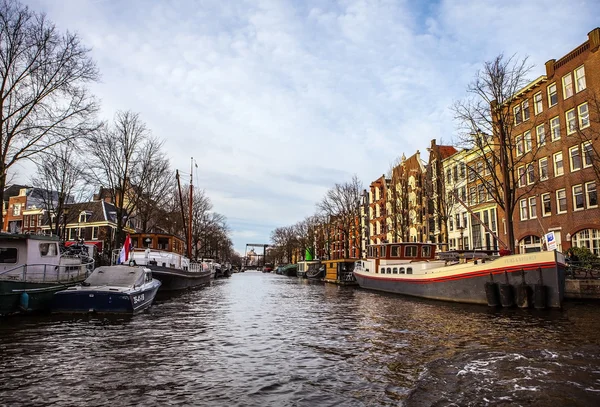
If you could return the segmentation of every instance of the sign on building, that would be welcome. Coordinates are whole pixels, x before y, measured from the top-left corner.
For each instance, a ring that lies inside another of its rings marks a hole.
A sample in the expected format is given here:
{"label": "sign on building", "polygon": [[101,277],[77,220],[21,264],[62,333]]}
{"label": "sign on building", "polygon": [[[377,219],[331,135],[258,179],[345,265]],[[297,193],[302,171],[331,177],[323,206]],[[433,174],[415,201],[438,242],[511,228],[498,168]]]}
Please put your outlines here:
{"label": "sign on building", "polygon": [[555,237],[554,231],[552,231],[545,234],[545,238],[547,247],[547,250],[550,251],[557,250],[557,245]]}

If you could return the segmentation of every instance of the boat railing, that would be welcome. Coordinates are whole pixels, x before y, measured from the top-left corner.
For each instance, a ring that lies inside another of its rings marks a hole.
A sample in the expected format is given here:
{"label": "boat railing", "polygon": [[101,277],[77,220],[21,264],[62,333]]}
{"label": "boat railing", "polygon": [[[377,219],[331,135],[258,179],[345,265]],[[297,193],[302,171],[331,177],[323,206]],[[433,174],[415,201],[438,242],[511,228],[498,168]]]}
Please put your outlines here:
{"label": "boat railing", "polygon": [[94,267],[94,259],[87,259],[78,263],[57,264],[25,264],[16,266],[13,268],[0,272],[0,274],[4,279],[27,282],[52,282],[65,283],[77,281],[89,276]]}
{"label": "boat railing", "polygon": [[600,279],[600,260],[595,261],[567,261],[566,274],[567,278],[576,279]]}

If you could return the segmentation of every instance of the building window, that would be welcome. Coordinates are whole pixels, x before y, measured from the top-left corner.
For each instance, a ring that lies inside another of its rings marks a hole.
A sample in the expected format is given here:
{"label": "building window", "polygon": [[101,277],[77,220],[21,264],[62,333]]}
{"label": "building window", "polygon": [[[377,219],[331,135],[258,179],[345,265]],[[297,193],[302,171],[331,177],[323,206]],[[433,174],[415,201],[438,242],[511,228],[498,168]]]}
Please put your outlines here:
{"label": "building window", "polygon": [[479,184],[477,187],[478,193],[478,200],[480,203],[485,202],[486,198],[486,192],[483,184]]}
{"label": "building window", "polygon": [[538,218],[537,217],[537,207],[536,198],[534,197],[530,197],[529,200],[529,215],[530,219]]}
{"label": "building window", "polygon": [[13,216],[19,216],[21,213],[21,204],[14,204],[13,207]]}
{"label": "building window", "polygon": [[35,227],[36,221],[36,217],[33,215],[31,215],[29,221],[29,226],[31,227]]}
{"label": "building window", "polygon": [[452,175],[451,168],[448,168],[446,174],[447,183],[450,184],[452,180]]}
{"label": "building window", "polygon": [[572,147],[569,149],[570,163],[571,172],[581,170],[581,163],[582,165],[581,158],[578,144],[577,146]]}
{"label": "building window", "polygon": [[522,106],[518,105],[513,108],[514,118],[514,122],[516,126],[522,122],[521,107]]}
{"label": "building window", "polygon": [[82,211],[79,216],[79,223],[84,223],[88,221],[88,213],[84,211]]}
{"label": "building window", "polygon": [[534,167],[533,163],[529,163],[527,166],[526,173],[527,171],[527,184],[530,185],[534,183],[535,181],[535,176]]}
{"label": "building window", "polygon": [[527,220],[528,218],[527,219],[528,212],[527,201],[526,199],[522,199],[521,201],[520,199],[520,220]]}
{"label": "building window", "polygon": [[564,174],[563,161],[562,152],[558,152],[553,155],[554,163],[554,176],[560,176]]}
{"label": "building window", "polygon": [[585,206],[583,193],[583,189],[582,185],[576,185],[572,187],[573,199],[573,203],[574,209],[575,211],[584,209]]}
{"label": "building window", "polygon": [[547,157],[544,157],[540,159],[538,163],[539,167],[539,178],[541,181],[549,179],[548,178],[548,161]]}
{"label": "building window", "polygon": [[41,228],[42,224],[42,215],[38,215],[37,219],[38,223],[38,227],[39,225]]}
{"label": "building window", "polygon": [[546,193],[541,195],[542,203],[542,215],[545,216],[550,216],[551,214],[551,198],[549,193]]}
{"label": "building window", "polygon": [[586,85],[585,72],[584,66],[583,65],[575,69],[574,74],[575,72],[575,78],[576,92],[579,92],[585,89],[586,89]]}
{"label": "building window", "polygon": [[516,151],[516,155],[519,156],[523,155],[524,154],[524,150],[523,135],[518,135],[515,139]]}
{"label": "building window", "polygon": [[560,123],[558,115],[550,120],[550,127],[552,139],[554,141],[560,139]]}
{"label": "building window", "polygon": [[590,141],[582,143],[583,161],[583,166],[584,168],[589,167],[593,164],[593,155],[594,153],[592,145]]}
{"label": "building window", "polygon": [[525,152],[528,152],[532,150],[532,142],[531,131],[526,131],[524,134],[524,148]]}
{"label": "building window", "polygon": [[518,167],[518,186],[521,187],[525,186],[526,182],[526,175],[525,166],[520,166],[522,167]]}
{"label": "building window", "polygon": [[528,100],[524,100],[526,101],[522,102],[522,109],[523,121],[525,121],[529,120],[530,117],[529,102]]}
{"label": "building window", "polygon": [[477,197],[477,192],[476,187],[470,187],[469,190],[469,198],[470,204],[474,205],[478,203],[476,201]]}
{"label": "building window", "polygon": [[453,231],[454,230],[453,225],[453,218],[451,217],[449,217],[449,231]]}
{"label": "building window", "polygon": [[554,84],[549,85],[547,89],[548,95],[548,101],[549,107],[551,107],[557,104],[558,100],[556,83],[552,83]]}
{"label": "building window", "polygon": [[534,111],[535,115],[537,115],[543,111],[542,94],[543,93],[539,92],[534,95]]}
{"label": "building window", "polygon": [[587,103],[584,103],[578,106],[579,125],[579,128],[582,129],[586,128],[590,126],[589,116],[588,105]]}
{"label": "building window", "polygon": [[570,72],[567,75],[563,76],[562,80],[563,90],[563,99],[567,99],[571,97],[573,94],[573,85],[572,76]]}
{"label": "building window", "polygon": [[567,210],[566,190],[565,189],[561,189],[556,191],[557,209],[557,214],[565,213]]}
{"label": "building window", "polygon": [[460,165],[460,175],[461,179],[464,179],[466,174],[466,164],[463,162],[461,162]]}
{"label": "building window", "polygon": [[586,194],[586,198],[587,202],[586,203],[588,208],[594,208],[598,206],[598,201],[597,194],[596,183],[597,182],[593,181],[585,184]]}
{"label": "building window", "polygon": [[92,240],[97,240],[98,238],[99,227],[95,226],[93,227],[92,228]]}
{"label": "building window", "polygon": [[545,129],[545,128],[544,124],[542,124],[538,126],[537,125],[536,130],[537,142],[540,147],[546,144]]}
{"label": "building window", "polygon": [[579,247],[586,247],[593,253],[597,256],[600,256],[600,230],[596,229],[584,229],[573,235],[572,240],[572,246]]}
{"label": "building window", "polygon": [[577,120],[576,116],[575,111],[573,108],[565,113],[567,126],[567,135],[573,134],[577,129]]}

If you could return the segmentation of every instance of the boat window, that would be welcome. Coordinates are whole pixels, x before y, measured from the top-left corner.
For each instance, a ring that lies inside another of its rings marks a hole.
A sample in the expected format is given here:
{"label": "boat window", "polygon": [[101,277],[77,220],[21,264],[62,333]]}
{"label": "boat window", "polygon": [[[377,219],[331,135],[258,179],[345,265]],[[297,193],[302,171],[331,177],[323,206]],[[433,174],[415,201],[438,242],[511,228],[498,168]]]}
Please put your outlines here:
{"label": "boat window", "polygon": [[430,258],[431,256],[431,247],[429,246],[422,246],[421,251],[422,249],[422,257],[425,258]]}
{"label": "boat window", "polygon": [[39,245],[40,255],[43,257],[52,257],[57,255],[57,248],[56,243],[40,243]]}
{"label": "boat window", "polygon": [[415,245],[409,245],[404,247],[404,257],[417,257],[417,246]]}
{"label": "boat window", "polygon": [[385,274],[385,267],[381,267],[381,274]]}
{"label": "boat window", "polygon": [[406,275],[407,274],[413,274],[413,270],[412,267],[407,267]]}
{"label": "boat window", "polygon": [[399,272],[401,274],[405,274],[405,270],[404,267],[400,267]]}
{"label": "boat window", "polygon": [[152,277],[151,273],[146,273],[146,282],[150,282],[152,281]]}
{"label": "boat window", "polygon": [[382,245],[380,247],[380,257],[385,257],[385,247],[386,246]]}
{"label": "boat window", "polygon": [[391,247],[391,256],[394,257],[398,257],[400,256],[399,251],[400,246],[396,245],[395,245]]}
{"label": "boat window", "polygon": [[392,272],[390,267],[388,267],[387,270],[387,274],[391,274]]}
{"label": "boat window", "polygon": [[16,248],[0,248],[0,263],[17,263],[17,256],[18,252]]}
{"label": "boat window", "polygon": [[398,269],[399,268],[395,267],[393,269],[393,274],[398,274]]}

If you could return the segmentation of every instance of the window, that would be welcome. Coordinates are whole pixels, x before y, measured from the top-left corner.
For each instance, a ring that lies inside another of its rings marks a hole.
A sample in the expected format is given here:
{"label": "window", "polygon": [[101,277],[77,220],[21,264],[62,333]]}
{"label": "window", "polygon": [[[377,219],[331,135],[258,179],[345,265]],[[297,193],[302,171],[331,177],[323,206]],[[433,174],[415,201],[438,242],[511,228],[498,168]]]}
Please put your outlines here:
{"label": "window", "polygon": [[538,146],[542,146],[546,144],[545,128],[544,124],[542,124],[536,127],[536,133]]}
{"label": "window", "polygon": [[572,240],[572,246],[577,247],[586,247],[593,253],[597,256],[600,256],[600,229],[584,229],[573,235]]}
{"label": "window", "polygon": [[586,203],[588,208],[597,207],[598,205],[597,191],[596,187],[596,183],[597,182],[593,181],[585,184],[586,194]]}
{"label": "window", "polygon": [[468,218],[468,214],[465,212],[463,212],[463,225],[466,229],[468,226],[467,220]]}
{"label": "window", "polygon": [[561,189],[556,191],[557,210],[557,214],[565,213],[567,210],[566,192],[565,189]]}
{"label": "window", "polygon": [[409,245],[404,248],[404,256],[407,257],[417,257],[417,246],[413,245]]}
{"label": "window", "polygon": [[448,184],[450,184],[452,179],[452,175],[451,168],[448,168],[446,174],[446,179]]}
{"label": "window", "polygon": [[568,75],[563,76],[562,80],[563,90],[563,99],[567,99],[573,95],[573,84],[572,77],[571,73],[566,74]]}
{"label": "window", "polygon": [[537,115],[543,111],[542,94],[543,93],[539,92],[534,95],[534,111],[535,115]]}
{"label": "window", "polygon": [[0,264],[11,263],[17,263],[18,253],[18,252],[17,248],[12,248],[8,247],[10,248],[3,248],[0,252]]}
{"label": "window", "polygon": [[400,267],[399,270],[399,274],[405,274],[405,269],[404,267]]}
{"label": "window", "polygon": [[522,122],[521,107],[522,106],[518,105],[513,108],[514,118],[514,122],[516,126]]}
{"label": "window", "polygon": [[522,102],[522,109],[523,121],[525,121],[529,120],[530,117],[529,102],[528,100],[524,100],[526,101]]}
{"label": "window", "polygon": [[453,231],[453,218],[451,217],[449,217],[449,230],[452,231]]}
{"label": "window", "polygon": [[21,204],[14,204],[13,209],[13,216],[19,216],[21,212]]}
{"label": "window", "polygon": [[588,106],[587,102],[578,106],[579,126],[580,130],[586,128],[590,126],[589,115]]}
{"label": "window", "polygon": [[554,84],[549,85],[547,89],[548,95],[548,103],[549,107],[551,107],[557,104],[558,100],[557,95],[557,90],[556,83],[552,83]]}
{"label": "window", "polygon": [[578,144],[577,146],[571,147],[569,150],[570,161],[570,165],[571,171],[577,171],[581,169],[581,163],[582,165],[581,158]]}
{"label": "window", "polygon": [[38,221],[38,226],[42,226],[42,215],[38,215],[37,219]]}
{"label": "window", "polygon": [[575,80],[576,92],[579,92],[585,89],[586,89],[586,85],[585,72],[584,66],[579,66],[581,67],[576,68],[574,72],[575,76]]}
{"label": "window", "polygon": [[398,274],[398,269],[399,268],[395,267],[393,269],[393,274]]}
{"label": "window", "polygon": [[541,195],[542,203],[542,215],[545,216],[550,216],[551,214],[551,198],[549,193],[545,193]]}
{"label": "window", "polygon": [[577,125],[576,115],[574,109],[571,109],[565,113],[567,126],[567,134],[573,134],[577,129],[576,125]]}
{"label": "window", "polygon": [[528,152],[532,150],[532,142],[531,131],[526,131],[524,134],[524,148],[525,152]]}
{"label": "window", "polygon": [[582,144],[583,160],[583,167],[585,168],[591,166],[593,162],[592,160],[593,154],[594,153],[593,148],[591,142],[590,143],[589,141]]}
{"label": "window", "polygon": [[466,170],[466,164],[463,162],[461,162],[460,165],[460,175],[461,179],[463,179],[465,178]]}
{"label": "window", "polygon": [[425,258],[430,258],[431,256],[431,247],[429,246],[423,246],[421,247],[422,257]]}
{"label": "window", "polygon": [[98,238],[99,227],[95,226],[96,227],[92,227],[92,240],[97,240]]}
{"label": "window", "polygon": [[58,252],[57,246],[56,243],[40,243],[39,245],[40,255],[41,257],[52,256],[57,256]]}
{"label": "window", "polygon": [[539,178],[541,181],[549,179],[548,178],[548,161],[547,157],[544,157],[540,159],[538,163],[539,167]]}
{"label": "window", "polygon": [[458,230],[461,226],[460,225],[460,214],[456,214],[455,217],[455,221],[456,227]]}
{"label": "window", "polygon": [[470,204],[474,204],[473,205],[477,203],[476,198],[477,200],[477,192],[476,187],[470,187],[469,190],[469,198]]}
{"label": "window", "polygon": [[518,135],[515,139],[516,151],[516,155],[519,156],[523,155],[524,151],[523,135]]}
{"label": "window", "polygon": [[573,199],[573,206],[574,211],[580,210],[584,209],[585,203],[584,205],[584,200],[583,189],[582,185],[576,185],[572,187]]}
{"label": "window", "polygon": [[30,215],[29,224],[30,227],[35,227],[36,221],[36,217],[34,215]]}
{"label": "window", "polygon": [[389,266],[387,269],[387,274],[392,274],[392,270]]}
{"label": "window", "polygon": [[550,121],[550,128],[551,132],[552,140],[553,141],[560,139],[560,123],[558,115],[557,117],[552,118]]}
{"label": "window", "polygon": [[525,166],[522,166],[518,168],[518,186],[521,187],[525,186],[526,182],[526,175]]}
{"label": "window", "polygon": [[527,219],[528,212],[527,201],[526,199],[522,199],[521,201],[520,199],[520,220],[527,220],[528,218]]}
{"label": "window", "polygon": [[478,195],[478,200],[480,203],[485,202],[486,198],[486,191],[483,184],[479,184],[477,187]]}
{"label": "window", "polygon": [[562,152],[558,152],[553,155],[554,162],[554,176],[560,176],[564,174],[563,161]]}
{"label": "window", "polygon": [[88,218],[88,216],[87,212],[84,211],[80,213],[79,218],[79,223],[83,223],[87,222]]}
{"label": "window", "polygon": [[533,163],[529,163],[527,166],[526,173],[527,171],[527,184],[530,185],[534,183],[535,181],[535,176],[534,167]]}
{"label": "window", "polygon": [[538,218],[537,217],[537,206],[536,199],[535,197],[531,197],[527,200],[529,200],[529,215],[530,219]]}

